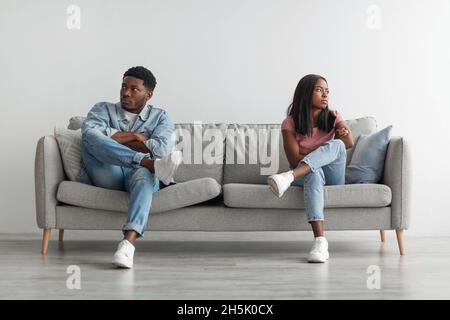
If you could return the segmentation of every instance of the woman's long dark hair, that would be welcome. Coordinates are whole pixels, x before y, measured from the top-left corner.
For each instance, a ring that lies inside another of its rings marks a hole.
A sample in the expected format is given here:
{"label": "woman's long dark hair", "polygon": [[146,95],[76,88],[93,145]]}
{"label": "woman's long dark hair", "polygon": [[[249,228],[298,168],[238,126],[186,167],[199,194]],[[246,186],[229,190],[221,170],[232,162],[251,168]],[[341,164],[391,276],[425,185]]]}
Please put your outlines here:
{"label": "woman's long dark hair", "polygon": [[[327,82],[325,78],[321,76],[313,74],[310,74],[303,77],[298,84],[295,91],[292,104],[288,107],[288,115],[293,118],[296,132],[301,134],[311,136],[313,131],[312,106],[312,95],[316,84],[319,79],[321,79]],[[318,117],[318,128],[327,132],[329,132],[333,129],[336,116],[327,107],[321,111]]]}

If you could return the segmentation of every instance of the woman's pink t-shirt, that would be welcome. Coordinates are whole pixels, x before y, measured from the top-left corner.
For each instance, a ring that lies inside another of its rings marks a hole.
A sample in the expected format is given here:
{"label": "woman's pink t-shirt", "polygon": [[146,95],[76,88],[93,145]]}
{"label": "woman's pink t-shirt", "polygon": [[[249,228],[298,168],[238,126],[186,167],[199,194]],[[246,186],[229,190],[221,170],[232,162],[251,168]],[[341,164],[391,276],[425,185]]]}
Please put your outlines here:
{"label": "woman's pink t-shirt", "polygon": [[313,148],[319,147],[327,141],[334,138],[335,130],[338,124],[343,121],[342,115],[336,111],[332,111],[336,117],[333,129],[329,132],[321,130],[316,127],[313,128],[312,136],[304,135],[299,134],[295,132],[295,126],[293,118],[289,116],[282,122],[281,127],[282,130],[287,130],[296,133],[296,139],[300,147]]}

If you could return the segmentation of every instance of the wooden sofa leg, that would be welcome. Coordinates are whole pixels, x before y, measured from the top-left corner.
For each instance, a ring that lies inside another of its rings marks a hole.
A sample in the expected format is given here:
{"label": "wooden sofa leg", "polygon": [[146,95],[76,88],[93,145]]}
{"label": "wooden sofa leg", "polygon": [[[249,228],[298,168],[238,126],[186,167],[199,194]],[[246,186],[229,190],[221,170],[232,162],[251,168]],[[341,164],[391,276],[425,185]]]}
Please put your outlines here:
{"label": "wooden sofa leg", "polygon": [[385,230],[380,230],[381,242],[385,242]]}
{"label": "wooden sofa leg", "polygon": [[44,229],[43,231],[42,248],[42,252],[41,250],[42,255],[45,255],[47,252],[48,244],[50,237],[51,233],[51,229]]}
{"label": "wooden sofa leg", "polygon": [[399,248],[400,254],[400,255],[404,255],[404,248],[403,233],[403,229],[397,229],[396,232],[397,240]]}
{"label": "wooden sofa leg", "polygon": [[64,235],[64,229],[60,229],[59,232],[59,241],[63,241]]}

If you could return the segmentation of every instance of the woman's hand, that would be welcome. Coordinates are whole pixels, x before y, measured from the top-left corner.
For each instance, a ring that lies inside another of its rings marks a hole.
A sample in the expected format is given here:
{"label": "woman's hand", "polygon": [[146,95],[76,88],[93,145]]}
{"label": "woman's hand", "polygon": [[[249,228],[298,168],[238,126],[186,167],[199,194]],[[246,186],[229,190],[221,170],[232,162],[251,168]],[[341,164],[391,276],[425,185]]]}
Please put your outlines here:
{"label": "woman's hand", "polygon": [[349,134],[349,130],[345,127],[341,127],[343,128],[336,129],[335,134],[335,139],[337,139],[347,136]]}
{"label": "woman's hand", "polygon": [[348,149],[354,146],[353,136],[350,129],[346,123],[345,121],[340,121],[342,122],[338,123],[335,132],[335,139],[340,139],[344,142],[346,149]]}

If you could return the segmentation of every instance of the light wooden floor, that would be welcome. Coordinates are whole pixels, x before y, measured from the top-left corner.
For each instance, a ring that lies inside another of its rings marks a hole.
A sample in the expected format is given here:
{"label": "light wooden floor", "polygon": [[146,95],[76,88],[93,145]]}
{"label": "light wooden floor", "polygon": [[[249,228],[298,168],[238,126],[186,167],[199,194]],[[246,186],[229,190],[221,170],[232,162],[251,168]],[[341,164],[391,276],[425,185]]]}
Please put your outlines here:
{"label": "light wooden floor", "polygon": [[[146,234],[146,238],[138,243],[135,255],[135,268],[131,270],[115,270],[110,263],[120,237],[120,231],[112,234],[73,231],[67,230],[63,244],[57,242],[57,232],[53,231],[47,255],[41,256],[39,235],[0,235],[0,299],[450,299],[450,238],[411,237],[405,232],[405,256],[399,255],[394,231],[386,231],[386,241],[381,243],[378,231],[352,232],[328,232],[331,260],[324,264],[307,264],[306,257],[311,245],[311,233],[304,232],[214,233],[171,232]],[[69,265],[78,265],[81,271],[81,290],[68,289],[65,282],[69,276],[66,272]],[[368,290],[367,285],[367,268],[372,265],[379,266],[381,273],[381,289]]]}

